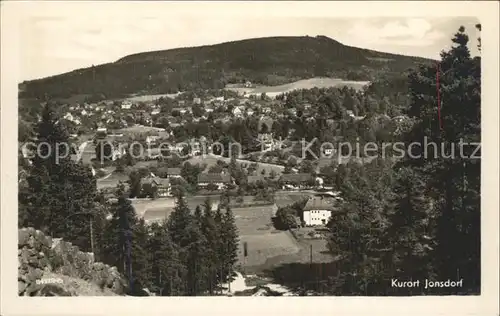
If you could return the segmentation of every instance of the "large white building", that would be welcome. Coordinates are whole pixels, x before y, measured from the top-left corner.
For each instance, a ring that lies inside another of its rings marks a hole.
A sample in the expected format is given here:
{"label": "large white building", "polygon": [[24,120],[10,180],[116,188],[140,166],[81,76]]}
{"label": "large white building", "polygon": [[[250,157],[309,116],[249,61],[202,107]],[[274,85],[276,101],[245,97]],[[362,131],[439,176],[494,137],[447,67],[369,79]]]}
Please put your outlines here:
{"label": "large white building", "polygon": [[331,217],[334,206],[331,199],[319,197],[314,197],[308,200],[304,208],[303,215],[303,219],[306,226],[323,226],[327,224]]}

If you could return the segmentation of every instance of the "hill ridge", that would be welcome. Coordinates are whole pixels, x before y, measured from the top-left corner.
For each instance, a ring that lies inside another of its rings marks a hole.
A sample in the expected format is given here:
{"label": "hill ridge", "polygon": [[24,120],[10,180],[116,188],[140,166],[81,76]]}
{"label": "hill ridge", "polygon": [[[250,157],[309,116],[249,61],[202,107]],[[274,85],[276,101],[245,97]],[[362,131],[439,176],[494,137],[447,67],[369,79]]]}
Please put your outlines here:
{"label": "hill ridge", "polygon": [[214,44],[137,53],[125,56],[114,62],[79,69],[66,73],[45,78],[23,82],[19,97],[52,98],[66,98],[78,94],[102,95],[108,98],[118,98],[134,94],[153,94],[172,93],[195,89],[222,89],[227,84],[248,81],[266,85],[278,85],[315,77],[327,77],[353,80],[370,81],[381,75],[400,73],[421,63],[431,62],[429,59],[374,51],[345,45],[326,36],[280,36],[253,38]]}

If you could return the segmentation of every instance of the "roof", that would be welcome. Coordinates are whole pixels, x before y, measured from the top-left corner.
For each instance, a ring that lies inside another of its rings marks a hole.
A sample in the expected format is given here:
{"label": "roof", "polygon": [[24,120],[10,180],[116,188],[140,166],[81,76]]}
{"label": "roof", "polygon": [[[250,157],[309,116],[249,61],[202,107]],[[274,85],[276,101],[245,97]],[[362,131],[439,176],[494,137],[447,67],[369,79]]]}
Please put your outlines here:
{"label": "roof", "polygon": [[166,174],[169,175],[181,175],[181,168],[166,168]]}
{"label": "roof", "polygon": [[146,178],[142,178],[141,181],[141,185],[148,184],[163,185],[167,185],[169,184],[169,180],[164,178],[156,177],[148,177]]}
{"label": "roof", "polygon": [[283,174],[281,177],[281,181],[288,182],[297,182],[295,183],[301,182],[305,182],[310,181],[314,179],[312,175],[308,173],[298,173],[296,174]]}
{"label": "roof", "polygon": [[203,173],[199,175],[198,180],[199,183],[226,183],[230,182],[230,176],[228,175],[219,174],[215,173]]}
{"label": "roof", "polygon": [[314,198],[309,199],[304,207],[304,211],[317,210],[330,210],[330,211],[334,210],[334,205],[331,200],[331,199],[312,197]]}

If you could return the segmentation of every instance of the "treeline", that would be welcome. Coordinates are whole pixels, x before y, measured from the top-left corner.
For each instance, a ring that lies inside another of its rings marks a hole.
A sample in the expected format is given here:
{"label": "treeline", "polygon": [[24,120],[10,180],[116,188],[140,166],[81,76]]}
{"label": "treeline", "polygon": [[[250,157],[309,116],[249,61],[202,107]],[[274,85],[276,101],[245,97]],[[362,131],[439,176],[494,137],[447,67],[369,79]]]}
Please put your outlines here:
{"label": "treeline", "polygon": [[179,191],[177,205],[167,221],[149,226],[141,219],[137,218],[123,186],[119,186],[115,199],[109,199],[96,190],[96,182],[89,168],[74,162],[68,157],[63,158],[65,147],[57,144],[69,144],[67,132],[47,103],[43,108],[41,120],[37,126],[35,144],[43,143],[40,154],[31,159],[31,164],[20,164],[27,175],[19,179],[19,208],[18,221],[19,227],[34,227],[53,237],[63,238],[77,246],[83,251],[93,251],[97,260],[115,266],[130,280],[130,295],[144,295],[143,288],[147,288],[160,295],[214,295],[221,292],[221,286],[231,280],[233,270],[237,261],[238,235],[231,209],[226,207],[213,212],[209,201],[192,212],[185,203],[183,191]]}
{"label": "treeline", "polygon": [[[422,67],[410,76],[411,105],[407,115],[414,117],[416,122],[402,137],[407,146],[413,142],[423,143],[424,137],[438,145],[437,151],[414,146],[414,159],[407,158],[394,164],[386,160],[377,159],[368,164],[348,164],[341,176],[340,188],[344,202],[329,224],[332,235],[329,244],[330,251],[342,258],[337,262],[338,274],[331,282],[330,293],[336,295],[356,295],[479,294],[481,277],[480,190],[480,160],[470,157],[475,146],[464,145],[463,149],[464,155],[459,154],[458,145],[461,139],[465,142],[480,142],[480,108],[481,102],[480,57],[471,58],[467,45],[469,39],[462,26],[453,39],[454,46],[451,50],[442,53],[441,67],[440,92],[442,102],[441,129],[436,112],[436,67]],[[440,287],[424,289],[424,279],[435,281],[464,281],[461,287]],[[401,288],[391,287],[391,279],[403,281],[420,280],[422,286],[414,288]],[[424,150],[429,150],[429,156],[424,156]],[[446,146],[444,152],[440,151],[440,146]]]}
{"label": "treeline", "polygon": [[192,212],[188,207],[183,196],[178,196],[176,207],[167,219],[162,222],[146,225],[143,220],[136,217],[135,212],[122,187],[118,191],[118,200],[112,207],[112,217],[105,226],[101,241],[102,261],[116,266],[131,282],[132,294],[140,295],[144,287],[160,296],[175,296],[214,295],[221,294],[225,286],[232,280],[237,261],[238,241],[238,234],[231,209],[228,207],[223,211],[220,207],[214,212],[209,200]]}

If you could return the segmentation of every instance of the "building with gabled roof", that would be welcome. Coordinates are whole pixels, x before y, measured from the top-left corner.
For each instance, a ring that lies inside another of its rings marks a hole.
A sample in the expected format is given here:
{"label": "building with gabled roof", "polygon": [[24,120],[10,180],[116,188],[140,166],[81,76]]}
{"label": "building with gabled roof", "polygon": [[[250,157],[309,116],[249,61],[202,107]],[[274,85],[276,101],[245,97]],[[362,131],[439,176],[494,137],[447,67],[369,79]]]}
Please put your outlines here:
{"label": "building with gabled roof", "polygon": [[332,216],[332,212],[336,209],[333,201],[335,200],[321,197],[311,197],[306,203],[303,210],[303,220],[306,226],[311,226],[326,225]]}

